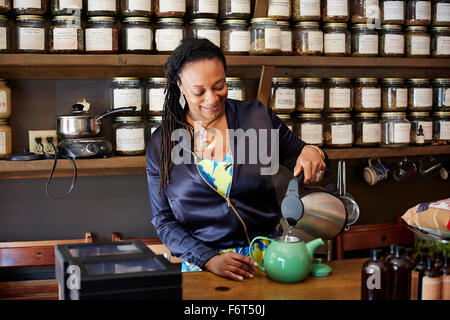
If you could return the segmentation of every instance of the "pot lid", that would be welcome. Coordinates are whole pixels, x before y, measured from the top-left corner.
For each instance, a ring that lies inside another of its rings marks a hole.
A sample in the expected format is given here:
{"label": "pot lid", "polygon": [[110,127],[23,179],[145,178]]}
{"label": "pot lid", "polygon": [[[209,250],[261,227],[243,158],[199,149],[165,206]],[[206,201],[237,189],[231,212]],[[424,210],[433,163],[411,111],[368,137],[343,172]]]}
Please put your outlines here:
{"label": "pot lid", "polygon": [[90,107],[90,103],[85,99],[82,99],[84,100],[78,102],[72,106],[72,112],[69,114],[62,115],[57,118],[72,117],[94,117],[88,111]]}

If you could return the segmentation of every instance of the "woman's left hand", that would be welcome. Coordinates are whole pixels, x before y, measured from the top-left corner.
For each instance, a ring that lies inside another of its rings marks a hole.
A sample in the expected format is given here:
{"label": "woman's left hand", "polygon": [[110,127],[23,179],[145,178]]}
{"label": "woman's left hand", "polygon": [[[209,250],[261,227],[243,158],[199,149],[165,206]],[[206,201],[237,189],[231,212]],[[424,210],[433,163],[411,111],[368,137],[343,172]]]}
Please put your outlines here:
{"label": "woman's left hand", "polygon": [[303,169],[304,173],[304,184],[307,184],[320,181],[323,175],[323,170],[327,167],[322,157],[322,153],[320,152],[314,147],[307,145],[302,149],[302,151],[297,159],[295,168],[294,169],[294,176],[298,176]]}

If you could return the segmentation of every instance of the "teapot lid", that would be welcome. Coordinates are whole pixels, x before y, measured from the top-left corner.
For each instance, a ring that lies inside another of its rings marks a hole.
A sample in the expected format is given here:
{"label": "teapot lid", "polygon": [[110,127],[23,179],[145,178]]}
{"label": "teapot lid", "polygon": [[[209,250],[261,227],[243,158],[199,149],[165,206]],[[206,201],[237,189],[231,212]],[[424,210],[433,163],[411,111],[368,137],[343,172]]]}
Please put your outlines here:
{"label": "teapot lid", "polygon": [[325,264],[322,264],[322,259],[320,258],[314,258],[313,261],[310,274],[317,277],[322,277],[327,276],[332,272],[332,268],[329,266]]}

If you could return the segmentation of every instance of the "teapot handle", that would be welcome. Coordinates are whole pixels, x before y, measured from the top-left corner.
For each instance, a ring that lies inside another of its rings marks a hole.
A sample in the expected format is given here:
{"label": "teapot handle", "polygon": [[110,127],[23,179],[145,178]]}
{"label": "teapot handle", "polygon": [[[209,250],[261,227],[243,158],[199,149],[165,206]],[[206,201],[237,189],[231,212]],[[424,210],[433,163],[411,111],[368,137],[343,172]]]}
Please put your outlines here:
{"label": "teapot handle", "polygon": [[265,267],[263,264],[258,263],[258,261],[254,258],[253,254],[253,250],[252,250],[254,242],[257,240],[266,240],[271,242],[275,240],[266,237],[260,236],[256,236],[251,242],[249,248],[249,254],[252,259],[256,262],[258,266],[262,271],[266,272]]}

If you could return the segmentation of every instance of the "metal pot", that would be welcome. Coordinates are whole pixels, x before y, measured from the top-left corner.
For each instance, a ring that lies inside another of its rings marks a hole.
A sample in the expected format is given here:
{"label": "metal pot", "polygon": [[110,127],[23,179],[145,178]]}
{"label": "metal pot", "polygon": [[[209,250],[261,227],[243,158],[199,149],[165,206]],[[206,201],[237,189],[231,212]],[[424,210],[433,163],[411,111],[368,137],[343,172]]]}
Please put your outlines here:
{"label": "metal pot", "polygon": [[63,139],[82,138],[89,138],[97,136],[101,132],[100,120],[113,114],[129,111],[135,111],[137,107],[126,107],[109,110],[99,116],[92,115],[85,111],[83,111],[84,105],[82,104],[76,104],[72,106],[73,111],[70,115],[57,116],[57,131],[59,138]]}

